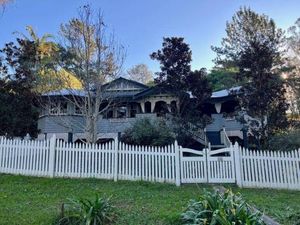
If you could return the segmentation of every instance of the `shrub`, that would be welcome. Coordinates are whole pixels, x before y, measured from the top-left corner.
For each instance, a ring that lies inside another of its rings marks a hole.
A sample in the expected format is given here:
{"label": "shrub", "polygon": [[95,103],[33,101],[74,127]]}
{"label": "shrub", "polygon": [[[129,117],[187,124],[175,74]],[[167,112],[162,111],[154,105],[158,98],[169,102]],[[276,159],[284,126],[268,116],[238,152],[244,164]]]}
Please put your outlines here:
{"label": "shrub", "polygon": [[114,221],[115,217],[114,207],[110,204],[110,199],[106,198],[100,198],[97,194],[96,197],[93,201],[86,199],[77,199],[69,200],[69,204],[66,204],[66,208],[64,214],[60,220],[59,219],[58,225],[106,225],[110,224]]}
{"label": "shrub", "polygon": [[151,146],[149,145],[158,146],[163,146],[171,144],[175,141],[175,136],[170,127],[168,126],[167,125],[165,121],[161,119],[154,119],[145,118],[137,120],[132,127],[126,130],[125,131],[121,138],[121,141],[126,143],[129,144],[142,145],[146,145]]}
{"label": "shrub", "polygon": [[192,200],[190,201],[186,210],[182,215],[183,224],[196,225],[202,225],[206,224],[215,225],[229,225],[233,224],[237,225],[241,225],[245,224],[250,225],[260,225],[264,224],[259,213],[253,213],[250,207],[239,195],[235,195],[229,190],[222,195],[218,192],[206,192],[200,199],[200,201]]}
{"label": "shrub", "polygon": [[272,150],[292,150],[299,149],[300,147],[300,130],[290,130],[290,131],[283,133],[278,134],[271,137],[268,142],[269,146],[268,147]]}

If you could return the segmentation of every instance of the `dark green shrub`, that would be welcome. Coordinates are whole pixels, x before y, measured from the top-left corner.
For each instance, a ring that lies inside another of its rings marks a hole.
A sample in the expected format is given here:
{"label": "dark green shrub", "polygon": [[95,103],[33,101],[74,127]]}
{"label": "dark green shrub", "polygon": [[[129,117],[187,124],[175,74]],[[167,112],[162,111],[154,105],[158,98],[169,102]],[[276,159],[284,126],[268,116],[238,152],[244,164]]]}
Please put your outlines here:
{"label": "dark green shrub", "polygon": [[65,206],[64,214],[57,224],[58,225],[105,225],[112,224],[115,218],[115,213],[114,208],[111,204],[110,199],[106,198],[102,198],[97,196],[93,201],[86,199],[78,199],[68,200],[71,201],[67,204]]}
{"label": "dark green shrub", "polygon": [[125,131],[121,138],[121,141],[126,143],[129,144],[155,146],[163,146],[171,144],[175,141],[175,136],[171,129],[166,123],[163,119],[155,119],[143,118],[135,122],[132,127],[126,130]]}
{"label": "dark green shrub", "polygon": [[247,204],[239,195],[235,195],[229,190],[222,194],[218,192],[207,192],[201,197],[199,201],[193,200],[190,201],[186,210],[182,215],[183,224],[190,225],[230,225],[234,224],[237,225],[261,225],[265,224],[262,220],[260,213],[253,213],[251,209]]}
{"label": "dark green shrub", "polygon": [[268,146],[270,150],[292,150],[299,149],[300,147],[300,130],[290,130],[290,131],[278,134],[271,137],[268,142]]}

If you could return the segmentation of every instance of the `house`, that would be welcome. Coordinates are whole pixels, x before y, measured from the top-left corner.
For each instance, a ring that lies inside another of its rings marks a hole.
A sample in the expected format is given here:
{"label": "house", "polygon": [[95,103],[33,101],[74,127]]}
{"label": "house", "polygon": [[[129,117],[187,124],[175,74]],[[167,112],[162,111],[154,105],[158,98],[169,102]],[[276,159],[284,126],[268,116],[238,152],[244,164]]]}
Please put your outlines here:
{"label": "house", "polygon": [[[155,118],[164,116],[177,109],[179,101],[176,95],[167,92],[158,86],[150,87],[140,83],[120,77],[104,85],[105,95],[112,97],[112,103],[101,115],[98,120],[97,125],[98,134],[97,138],[99,142],[116,137],[118,133],[122,133],[140,118]],[[71,97],[82,98],[87,94],[80,90],[65,90],[60,90],[47,93],[42,96],[52,103],[45,106],[41,111],[38,123],[38,127],[40,131],[38,139],[48,139],[55,134],[57,138],[65,141],[74,142],[86,139],[84,131],[84,117],[79,109],[70,101],[66,100]],[[211,99],[205,104],[206,113],[212,118],[212,122],[204,129],[196,128],[197,132],[191,132],[191,135],[200,145],[205,146],[209,141],[215,147],[221,147],[228,144],[227,138],[234,139],[243,140],[245,135],[243,133],[243,125],[235,118],[234,114],[235,108],[238,103],[232,91],[240,88],[236,88],[231,90],[224,90],[213,93]],[[191,123],[191,127],[196,126]]]}

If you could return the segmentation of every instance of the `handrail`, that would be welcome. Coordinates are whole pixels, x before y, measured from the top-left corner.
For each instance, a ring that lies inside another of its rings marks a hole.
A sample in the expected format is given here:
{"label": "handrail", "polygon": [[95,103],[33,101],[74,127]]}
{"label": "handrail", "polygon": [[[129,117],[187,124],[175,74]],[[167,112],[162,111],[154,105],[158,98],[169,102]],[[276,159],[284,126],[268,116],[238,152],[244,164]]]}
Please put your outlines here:
{"label": "handrail", "polygon": [[[198,141],[204,145],[207,146],[207,139],[205,131],[200,127],[190,122],[187,122],[187,128],[183,127],[184,130],[190,134],[195,138],[197,138],[197,142]],[[169,114],[165,117],[168,119],[172,119],[172,115]]]}
{"label": "handrail", "polygon": [[227,147],[230,147],[231,146],[231,142],[226,132],[225,128],[224,126],[221,132],[221,138],[224,140],[222,140],[224,145]]}

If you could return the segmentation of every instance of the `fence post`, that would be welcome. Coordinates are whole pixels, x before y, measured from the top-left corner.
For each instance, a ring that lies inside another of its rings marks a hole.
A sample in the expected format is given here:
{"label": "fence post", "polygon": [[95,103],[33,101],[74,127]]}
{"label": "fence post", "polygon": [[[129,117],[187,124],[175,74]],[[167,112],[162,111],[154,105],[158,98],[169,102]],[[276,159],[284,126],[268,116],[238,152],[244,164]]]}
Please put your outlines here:
{"label": "fence post", "polygon": [[118,150],[119,141],[117,136],[114,141],[114,163],[113,167],[114,165],[113,173],[114,181],[116,182],[118,179],[118,159],[119,155]]}
{"label": "fence post", "polygon": [[211,144],[209,141],[207,147],[206,147],[203,149],[204,153],[203,151],[204,155],[203,155],[205,158],[205,162],[206,178],[206,182],[209,183],[211,174],[211,171],[209,170],[210,166],[209,163],[210,165],[209,159],[208,161],[209,154],[211,150]]}
{"label": "fence post", "polygon": [[55,163],[55,156],[56,140],[56,136],[55,134],[51,137],[50,141],[49,156],[49,174],[52,179],[54,176],[55,170],[54,172],[55,165],[54,167]]}
{"label": "fence post", "polygon": [[180,151],[177,140],[176,139],[174,144],[175,150],[175,180],[176,186],[180,186],[181,182],[180,177]]}
{"label": "fence post", "polygon": [[236,143],[232,146],[230,146],[234,149],[232,149],[234,153],[234,162],[235,166],[236,182],[239,187],[242,187],[242,175],[241,177],[242,173],[241,160],[241,153],[240,148],[237,142],[234,142]]}

